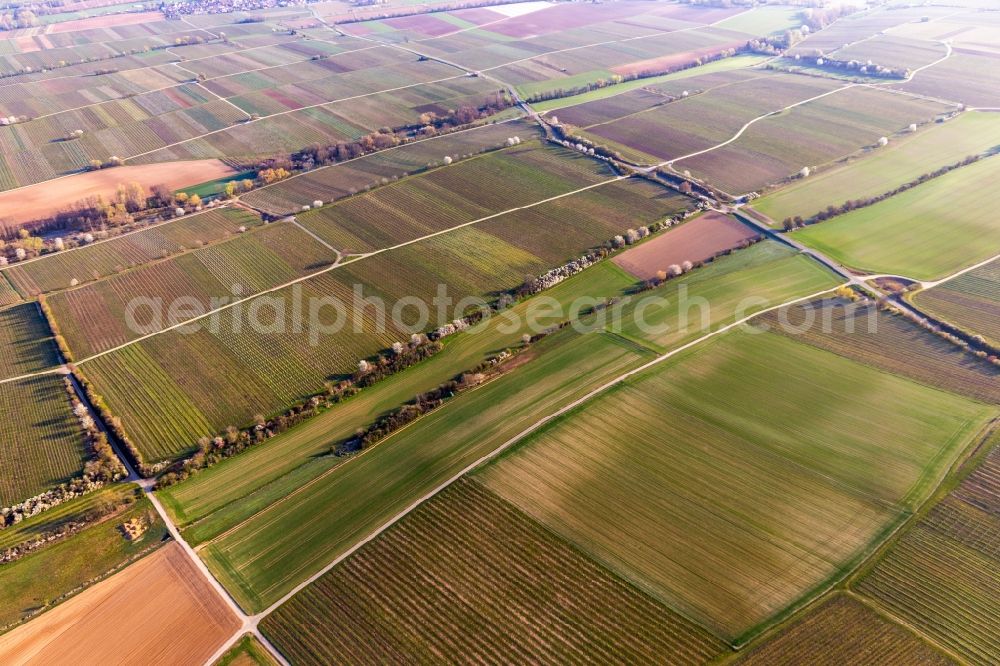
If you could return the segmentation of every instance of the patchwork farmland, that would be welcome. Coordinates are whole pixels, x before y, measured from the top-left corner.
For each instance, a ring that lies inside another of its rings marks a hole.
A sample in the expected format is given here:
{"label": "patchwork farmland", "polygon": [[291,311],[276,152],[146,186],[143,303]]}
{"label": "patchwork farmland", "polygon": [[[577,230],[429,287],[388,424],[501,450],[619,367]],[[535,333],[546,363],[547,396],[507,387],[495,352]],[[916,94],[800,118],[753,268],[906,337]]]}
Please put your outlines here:
{"label": "patchwork farmland", "polygon": [[986,337],[995,343],[1000,340],[1000,323],[995,316],[1000,288],[1000,260],[995,260],[969,272],[935,286],[914,296],[914,302],[929,311],[939,315],[972,333]]}
{"label": "patchwork farmland", "polygon": [[[731,642],[754,634],[774,616],[839,576],[905,513],[918,506],[953,459],[996,409],[941,393],[769,333],[754,335],[728,334],[628,382],[539,433],[481,475],[486,486],[613,569],[626,572],[662,600]],[[890,421],[873,422],[858,408],[876,392]],[[753,396],[769,394],[770,414],[782,413],[780,420],[767,417],[753,403]],[[948,412],[924,411],[942,400],[953,405]],[[808,446],[800,445],[796,432],[812,431]],[[817,371],[830,379],[817,387],[811,379]],[[711,442],[704,449],[691,450],[685,442]],[[773,537],[778,523],[784,526],[781,540]],[[815,413],[818,403],[826,405],[822,417]],[[838,424],[824,436],[824,424]]]}
{"label": "patchwork farmland", "polygon": [[540,663],[996,663],[1000,385],[999,234],[992,203],[1000,133],[995,66],[1000,53],[1000,20],[988,0],[949,0],[949,6],[817,2],[801,5],[641,0],[511,2],[200,0],[149,7],[106,0],[20,1],[0,12],[0,662],[78,661],[231,664],[509,662]]}

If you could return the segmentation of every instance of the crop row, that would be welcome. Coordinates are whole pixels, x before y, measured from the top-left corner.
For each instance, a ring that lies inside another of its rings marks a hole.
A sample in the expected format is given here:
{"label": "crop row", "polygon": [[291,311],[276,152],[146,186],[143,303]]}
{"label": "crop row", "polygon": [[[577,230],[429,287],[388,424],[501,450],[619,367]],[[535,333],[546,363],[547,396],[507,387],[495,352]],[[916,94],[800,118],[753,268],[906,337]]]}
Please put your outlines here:
{"label": "crop row", "polygon": [[[179,302],[200,303],[205,312],[226,302],[218,299],[246,297],[319,270],[333,263],[335,255],[307,234],[291,224],[280,223],[201,249],[197,249],[167,260],[129,270],[94,283],[52,296],[49,303],[69,346],[80,359],[184,320],[171,312],[171,305]],[[150,308],[134,308],[140,300],[160,302]],[[131,327],[128,316],[129,311],[137,313],[136,319],[142,327]]]}
{"label": "crop row", "polygon": [[873,598],[899,616],[959,654],[971,664],[995,664],[996,655],[1000,653],[1000,638],[995,629],[1000,620],[1000,578],[997,560],[987,556],[952,537],[928,526],[918,525],[902,538],[872,572],[856,586],[859,591]]}
{"label": "crop row", "polygon": [[[356,662],[375,660],[390,655],[401,661],[482,659],[486,661],[644,663],[700,664],[721,650],[721,644],[702,631],[590,561],[474,482],[462,481],[420,509],[266,619],[263,628],[294,659],[303,663]],[[336,617],[353,617],[346,626],[337,622]]]}
{"label": "crop row", "polygon": [[62,376],[45,375],[32,378],[0,384],[0,457],[3,461],[0,477],[0,506],[6,506],[35,495],[80,471],[86,454],[83,431],[73,414]]}
{"label": "crop row", "polygon": [[763,316],[757,321],[771,330],[787,334],[793,338],[905,377],[989,403],[997,403],[1000,399],[1000,368],[978,358],[915,324],[904,317],[879,311],[874,303],[856,304],[835,299],[827,299],[789,307]]}
{"label": "crop row", "polygon": [[23,265],[15,265],[6,270],[7,276],[18,290],[28,296],[71,287],[73,279],[81,283],[101,278],[188,249],[196,248],[222,239],[237,232],[241,226],[250,226],[260,223],[260,217],[243,210],[220,209],[204,212],[79,249],[50,255]]}
{"label": "crop row", "polygon": [[58,359],[49,329],[36,304],[28,303],[0,310],[0,378],[19,376],[39,371],[56,364]]}

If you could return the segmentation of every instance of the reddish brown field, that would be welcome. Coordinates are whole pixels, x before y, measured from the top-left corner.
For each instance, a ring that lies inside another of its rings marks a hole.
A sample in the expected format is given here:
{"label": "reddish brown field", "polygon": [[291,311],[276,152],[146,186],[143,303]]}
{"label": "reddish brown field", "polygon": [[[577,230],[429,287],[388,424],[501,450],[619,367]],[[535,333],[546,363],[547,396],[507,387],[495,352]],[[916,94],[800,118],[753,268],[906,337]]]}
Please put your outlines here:
{"label": "reddish brown field", "polygon": [[172,543],[26,624],[0,637],[0,663],[10,666],[25,664],[133,663],[138,664],[202,664],[240,627],[239,621],[213,589],[206,584],[178,544]]}
{"label": "reddish brown field", "polygon": [[454,32],[460,28],[437,17],[429,14],[387,19],[383,23],[399,30],[409,30],[414,31],[429,37],[436,37]]}
{"label": "reddish brown field", "polygon": [[45,33],[61,33],[138,24],[156,21],[164,20],[164,15],[158,11],[118,14],[113,14],[74,20],[53,24]]}
{"label": "reddish brown field", "polygon": [[0,230],[14,225],[45,218],[87,197],[102,194],[106,196],[112,195],[119,184],[137,182],[148,189],[154,185],[163,184],[174,190],[221,178],[234,173],[233,169],[219,160],[203,160],[118,167],[98,171],[82,173],[5,192],[0,192]]}
{"label": "reddish brown field", "polygon": [[654,278],[658,271],[664,271],[672,264],[679,264],[684,261],[703,261],[724,250],[732,248],[757,235],[751,228],[726,215],[711,211],[650,241],[616,256],[613,261],[629,273],[641,279]]}
{"label": "reddish brown field", "polygon": [[742,42],[732,42],[727,44],[708,47],[634,62],[611,68],[612,73],[623,75],[636,74],[648,71],[660,71],[690,63],[697,59],[713,56],[727,49],[740,47]]}
{"label": "reddish brown field", "polygon": [[746,10],[741,7],[709,7],[681,4],[666,4],[651,11],[655,15],[677,20],[708,24],[717,22]]}

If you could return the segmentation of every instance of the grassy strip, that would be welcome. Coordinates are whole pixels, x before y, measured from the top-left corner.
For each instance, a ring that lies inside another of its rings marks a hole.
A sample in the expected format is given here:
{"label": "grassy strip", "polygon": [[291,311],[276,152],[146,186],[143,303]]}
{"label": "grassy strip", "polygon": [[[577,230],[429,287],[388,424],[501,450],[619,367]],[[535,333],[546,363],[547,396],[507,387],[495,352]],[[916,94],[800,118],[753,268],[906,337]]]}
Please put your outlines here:
{"label": "grassy strip", "polygon": [[[147,499],[139,493],[133,508],[111,520],[101,522],[71,537],[0,568],[0,630],[4,631],[63,601],[118,570],[128,563],[162,544],[167,534],[166,528]],[[132,518],[142,518],[149,525],[142,537],[134,541],[126,540],[120,528],[121,524]],[[82,503],[91,499],[83,498]]]}

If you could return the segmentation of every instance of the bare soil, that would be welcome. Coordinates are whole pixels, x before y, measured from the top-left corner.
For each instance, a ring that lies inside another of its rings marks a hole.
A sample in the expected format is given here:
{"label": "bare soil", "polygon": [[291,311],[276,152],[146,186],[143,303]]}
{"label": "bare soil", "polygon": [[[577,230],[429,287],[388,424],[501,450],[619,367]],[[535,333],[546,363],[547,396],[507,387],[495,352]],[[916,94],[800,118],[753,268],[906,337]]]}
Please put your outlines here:
{"label": "bare soil", "polygon": [[240,627],[240,623],[214,589],[205,582],[178,544],[171,543],[50,611],[0,637],[0,663],[10,666],[25,664],[116,663],[154,664],[202,664]]}
{"label": "bare soil", "polygon": [[45,33],[60,33],[138,24],[164,20],[164,15],[158,11],[115,14],[85,18],[58,23],[50,26]]}
{"label": "bare soil", "polygon": [[208,159],[188,161],[117,167],[73,175],[0,193],[0,229],[49,217],[85,198],[100,194],[107,196],[113,195],[118,185],[137,182],[148,189],[155,185],[162,184],[174,190],[225,177],[236,171],[219,160]]}
{"label": "bare soil", "polygon": [[720,252],[734,247],[758,235],[754,230],[738,221],[721,213],[711,211],[646,243],[617,255],[612,260],[626,271],[640,279],[655,278],[657,271],[666,271],[671,264],[680,264],[684,261],[704,261]]}

